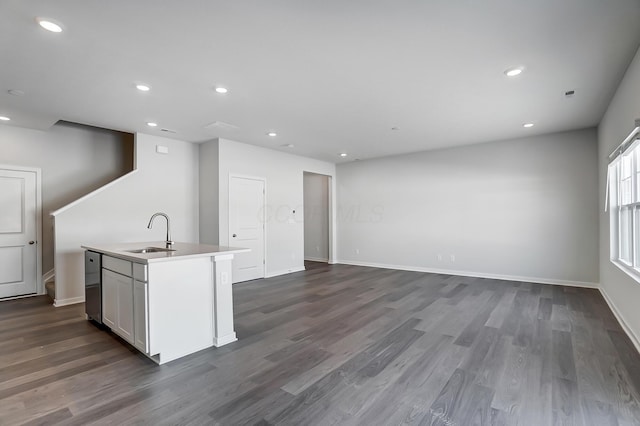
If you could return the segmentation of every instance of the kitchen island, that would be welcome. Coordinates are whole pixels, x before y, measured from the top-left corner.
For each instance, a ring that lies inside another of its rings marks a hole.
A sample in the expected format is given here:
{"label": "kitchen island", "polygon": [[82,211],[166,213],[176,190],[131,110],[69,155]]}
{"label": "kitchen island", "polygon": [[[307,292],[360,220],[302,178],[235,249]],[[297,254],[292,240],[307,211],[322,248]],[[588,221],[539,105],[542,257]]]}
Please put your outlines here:
{"label": "kitchen island", "polygon": [[187,243],[175,243],[169,246],[162,242],[148,242],[96,245],[82,245],[83,249],[102,254],[102,323],[160,365],[211,346],[221,346],[237,340],[233,326],[232,270],[231,263],[235,254],[250,251],[246,249]]}

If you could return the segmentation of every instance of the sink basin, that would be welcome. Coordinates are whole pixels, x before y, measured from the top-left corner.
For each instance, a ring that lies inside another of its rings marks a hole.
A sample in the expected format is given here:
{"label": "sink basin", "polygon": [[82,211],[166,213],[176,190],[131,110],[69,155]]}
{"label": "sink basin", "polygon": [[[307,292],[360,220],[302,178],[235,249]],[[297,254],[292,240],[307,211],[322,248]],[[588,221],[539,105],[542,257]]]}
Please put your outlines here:
{"label": "sink basin", "polygon": [[172,252],[176,250],[167,248],[152,247],[145,247],[145,248],[130,250],[126,250],[127,252],[141,254],[147,253],[168,252]]}

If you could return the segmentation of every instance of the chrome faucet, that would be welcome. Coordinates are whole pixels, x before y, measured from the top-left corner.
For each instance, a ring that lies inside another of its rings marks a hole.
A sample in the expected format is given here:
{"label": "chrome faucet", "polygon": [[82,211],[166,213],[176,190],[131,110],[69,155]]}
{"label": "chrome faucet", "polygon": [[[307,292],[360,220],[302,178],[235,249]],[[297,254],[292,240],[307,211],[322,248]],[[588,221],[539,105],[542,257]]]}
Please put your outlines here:
{"label": "chrome faucet", "polygon": [[149,229],[151,229],[153,224],[154,219],[158,216],[162,216],[166,219],[167,223],[166,244],[166,248],[170,248],[172,244],[174,244],[175,243],[171,240],[170,229],[170,220],[168,215],[164,213],[160,212],[153,214],[151,218],[147,227]]}

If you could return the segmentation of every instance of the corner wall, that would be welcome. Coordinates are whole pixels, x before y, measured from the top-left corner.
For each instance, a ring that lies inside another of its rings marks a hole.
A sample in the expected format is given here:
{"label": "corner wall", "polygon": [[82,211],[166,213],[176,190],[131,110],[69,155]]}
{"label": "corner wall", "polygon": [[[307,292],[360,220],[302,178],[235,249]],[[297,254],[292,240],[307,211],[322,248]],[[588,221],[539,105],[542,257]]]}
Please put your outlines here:
{"label": "corner wall", "polygon": [[[150,231],[146,226],[152,214],[159,211],[167,213],[171,217],[172,236],[175,241],[198,242],[198,147],[190,143],[143,134],[136,134],[136,170],[54,213],[55,219],[56,306],[84,302],[84,264],[83,251],[80,246],[84,244],[155,241],[164,241],[166,228],[158,224]],[[156,145],[169,147],[169,155],[155,153]]]}
{"label": "corner wall", "polygon": [[601,290],[627,332],[633,339],[636,346],[640,351],[640,311],[637,304],[640,299],[640,283],[631,278],[610,262],[610,240],[609,213],[604,213],[606,179],[609,154],[625,139],[635,126],[635,120],[640,118],[640,50],[635,56],[608,107],[598,129],[598,159],[599,181],[598,190],[599,200],[600,246],[600,262]]}
{"label": "corner wall", "polygon": [[[219,245],[229,245],[229,175],[233,174],[266,178],[266,199],[267,209],[266,240],[266,276],[274,276],[304,269],[304,225],[303,172],[310,172],[335,177],[335,164],[294,155],[223,139],[219,139]],[[290,223],[288,214],[291,210],[295,210],[294,221]]]}
{"label": "corner wall", "polygon": [[597,144],[595,128],[513,140],[486,143],[450,149],[425,152],[338,165],[338,244],[339,262],[404,269],[527,281],[598,286]]}
{"label": "corner wall", "polygon": [[219,245],[219,164],[218,139],[199,144],[199,207],[199,217],[200,221],[199,230],[200,242],[204,244]]}

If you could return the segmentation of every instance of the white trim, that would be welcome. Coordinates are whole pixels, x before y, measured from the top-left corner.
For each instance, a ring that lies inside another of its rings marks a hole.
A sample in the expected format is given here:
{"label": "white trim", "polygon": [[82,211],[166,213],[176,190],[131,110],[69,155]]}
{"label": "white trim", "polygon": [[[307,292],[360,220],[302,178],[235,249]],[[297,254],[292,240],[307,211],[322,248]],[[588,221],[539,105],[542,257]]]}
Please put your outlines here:
{"label": "white trim", "polygon": [[320,258],[305,256],[304,260],[307,261],[321,262],[328,263],[328,258]]}
{"label": "white trim", "polygon": [[640,119],[635,119],[635,127],[622,143],[617,146],[611,153],[608,157],[610,161],[612,158],[616,158],[627,151],[629,147],[629,143],[634,140],[638,138],[640,131]]}
{"label": "white trim", "polygon": [[236,341],[238,340],[235,332],[232,333],[218,338],[214,337],[213,338],[213,344],[215,347],[219,347]]}
{"label": "white trim", "polygon": [[613,313],[615,317],[620,324],[623,329],[634,345],[637,351],[640,353],[640,340],[633,330],[628,324],[625,320],[621,312],[617,307],[609,296],[604,288],[600,285],[599,289],[604,299]]}
{"label": "white trim", "polygon": [[640,276],[631,265],[627,264],[623,261],[622,260],[610,259],[610,262],[626,274],[635,281],[640,283]]}
{"label": "white trim", "polygon": [[62,213],[83,202],[87,199],[92,198],[98,194],[137,173],[139,170],[134,170],[112,181],[89,193],[79,198],[55,211],[49,214],[54,217]]}
{"label": "white trim", "polygon": [[85,296],[78,297],[66,299],[55,299],[54,302],[53,306],[55,307],[59,307],[69,305],[81,303],[85,302],[85,298]]}
{"label": "white trim", "polygon": [[36,295],[43,295],[46,293],[42,276],[42,168],[28,167],[4,164],[0,164],[0,169],[14,171],[35,173],[36,183],[36,246]]}
{"label": "white trim", "polygon": [[298,272],[305,271],[305,267],[303,265],[302,267],[298,267],[285,270],[276,271],[266,274],[265,278],[270,278],[274,277],[288,274]]}
{"label": "white trim", "polygon": [[2,298],[0,299],[0,303],[3,302],[13,300],[26,298],[30,297],[43,296],[43,294],[31,293],[29,294],[21,295],[8,297]]}
{"label": "white trim", "polygon": [[376,263],[341,260],[337,263],[349,265],[399,270],[420,272],[441,274],[470,277],[494,279],[510,281],[526,282],[555,285],[589,288],[599,288],[599,283],[553,279],[534,277],[518,276],[497,274],[476,272],[440,269],[400,265],[382,264]]}
{"label": "white trim", "polygon": [[48,281],[55,278],[55,268],[54,268],[45,273],[42,277],[42,282],[46,284]]}

